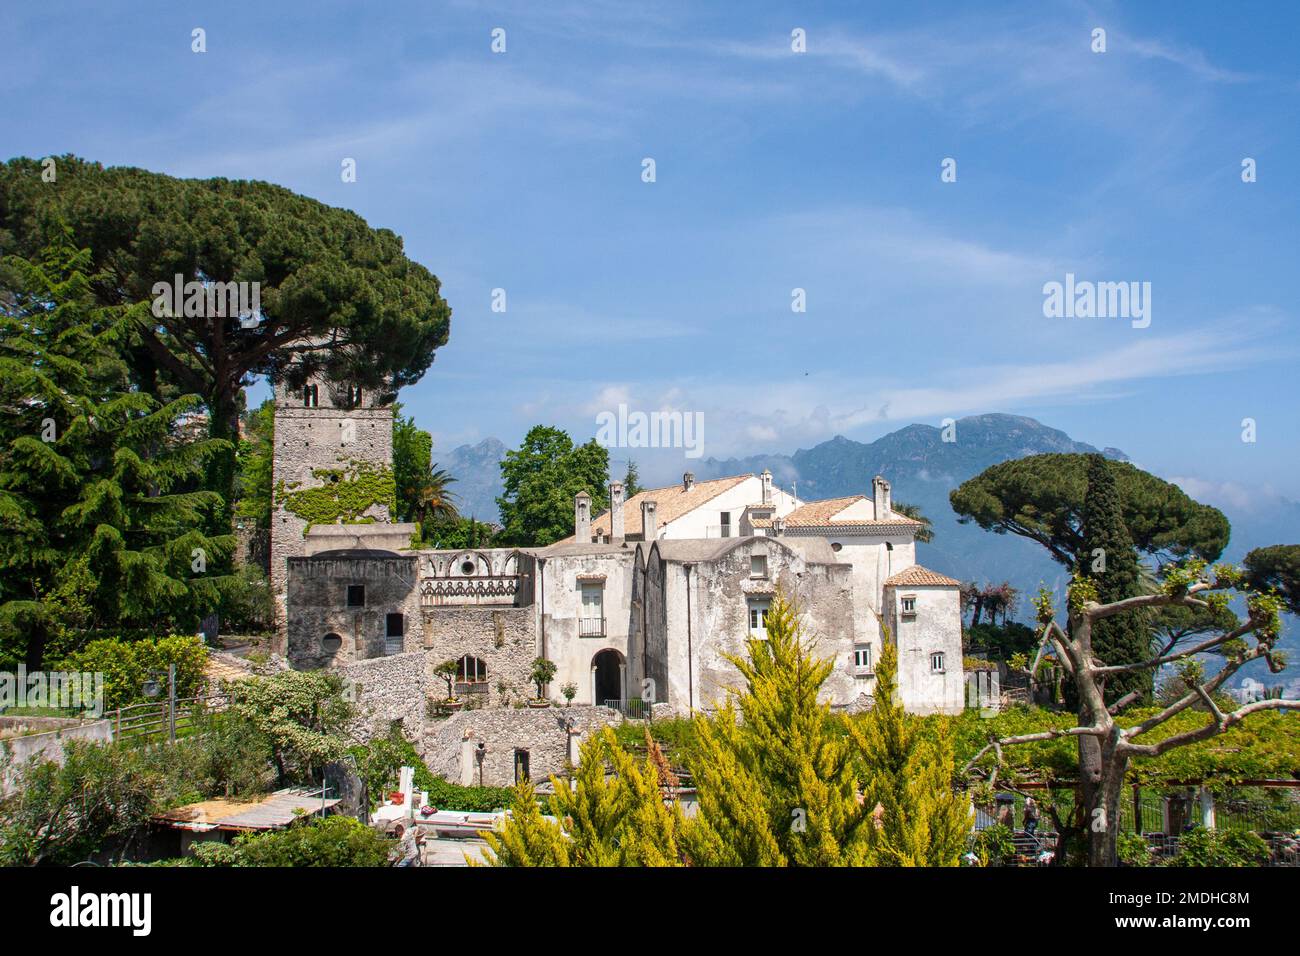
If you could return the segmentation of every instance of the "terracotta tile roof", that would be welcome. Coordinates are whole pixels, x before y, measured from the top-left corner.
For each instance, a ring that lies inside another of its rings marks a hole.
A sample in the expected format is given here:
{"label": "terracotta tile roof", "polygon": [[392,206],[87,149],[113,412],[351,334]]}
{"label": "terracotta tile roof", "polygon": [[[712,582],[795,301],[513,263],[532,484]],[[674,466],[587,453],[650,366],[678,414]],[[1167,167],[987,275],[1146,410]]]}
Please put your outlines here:
{"label": "terracotta tile roof", "polygon": [[960,587],[961,582],[918,565],[913,566],[891,576],[884,583],[884,587],[933,586],[943,586]]}
{"label": "terracotta tile roof", "polygon": [[863,519],[844,519],[836,520],[835,516],[857,503],[868,499],[863,495],[853,495],[844,497],[810,502],[796,509],[785,518],[786,528],[805,527],[855,526],[897,526],[901,528],[919,527],[920,523],[909,518],[897,517],[883,520]]}
{"label": "terracotta tile roof", "polygon": [[[661,527],[702,505],[718,495],[755,476],[741,475],[731,477],[695,482],[690,491],[686,491],[680,483],[669,487],[644,490],[626,500],[624,504],[624,533],[629,536],[642,534],[641,502],[648,500],[656,501],[657,525]],[[611,529],[609,511],[603,513],[591,522],[593,536],[598,533],[609,534]]]}

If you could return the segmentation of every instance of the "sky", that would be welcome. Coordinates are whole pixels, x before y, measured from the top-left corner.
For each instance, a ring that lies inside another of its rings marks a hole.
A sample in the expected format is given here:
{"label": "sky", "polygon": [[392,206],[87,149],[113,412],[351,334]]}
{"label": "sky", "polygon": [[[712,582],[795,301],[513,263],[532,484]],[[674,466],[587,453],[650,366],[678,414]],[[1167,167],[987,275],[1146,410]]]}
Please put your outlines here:
{"label": "sky", "polygon": [[[407,254],[438,274],[453,312],[450,339],[423,380],[400,395],[406,411],[435,436],[435,455],[491,435],[514,446],[532,424],[559,424],[580,441],[594,436],[600,412],[671,410],[702,416],[705,457],[793,451],[841,434],[867,442],[901,426],[993,411],[1029,415],[1096,446],[1113,446],[1213,503],[1231,495],[1300,497],[1297,359],[1300,68],[1294,50],[1300,7],[1282,3],[671,3],[265,2],[43,3],[0,8],[3,157],[65,154],[184,176],[264,179],[356,213],[403,236]],[[1150,290],[1148,320],[1045,316],[1045,283],[1136,282]],[[612,450],[611,459],[638,458],[646,478],[681,472],[685,451]],[[206,53],[193,52],[193,30],[205,30]],[[355,160],[356,182],[343,182],[343,160]],[[1254,160],[1255,182],[1243,182],[1243,161]],[[1243,419],[1254,420],[1254,442],[1243,441]],[[943,181],[944,160],[955,160],[955,181]],[[505,290],[505,311],[493,311],[494,290]]]}

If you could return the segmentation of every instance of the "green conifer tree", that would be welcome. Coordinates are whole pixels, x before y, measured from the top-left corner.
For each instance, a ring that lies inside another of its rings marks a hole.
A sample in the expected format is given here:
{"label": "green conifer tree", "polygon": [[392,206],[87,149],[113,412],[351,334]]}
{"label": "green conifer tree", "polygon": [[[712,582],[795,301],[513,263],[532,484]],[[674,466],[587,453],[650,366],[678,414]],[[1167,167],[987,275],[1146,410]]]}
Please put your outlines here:
{"label": "green conifer tree", "polygon": [[[1097,601],[1108,603],[1141,594],[1139,562],[1123,515],[1122,502],[1114,477],[1105,458],[1099,454],[1089,455],[1087,475],[1088,481],[1082,516],[1084,542],[1076,575],[1091,578],[1097,589]],[[1092,632],[1092,646],[1095,658],[1109,665],[1130,664],[1150,659],[1152,639],[1149,615],[1142,612],[1115,616],[1095,622]],[[1105,696],[1107,703],[1112,703],[1131,692],[1138,692],[1141,703],[1150,703],[1153,691],[1153,669],[1140,669],[1125,674],[1113,675],[1106,681]],[[1072,707],[1078,707],[1073,682],[1067,682],[1067,700]]]}
{"label": "green conifer tree", "polygon": [[946,724],[936,727],[933,735],[924,735],[921,720],[905,712],[897,693],[897,648],[884,627],[884,646],[877,669],[873,709],[860,720],[849,722],[850,735],[860,757],[864,777],[863,804],[873,816],[867,831],[867,863],[878,866],[957,866],[971,828],[971,809],[967,798],[954,790],[955,760]]}
{"label": "green conifer tree", "polygon": [[466,860],[473,865],[486,864],[503,867],[566,867],[571,865],[570,842],[557,822],[545,818],[539,806],[534,788],[530,782],[523,780],[516,785],[511,805],[510,817],[500,831],[483,833],[490,849],[484,853],[482,860],[476,860],[466,855]]}
{"label": "green conifer tree", "polygon": [[77,249],[67,228],[56,233],[38,264],[14,258],[5,259],[0,306],[0,495],[0,664],[23,658],[37,668],[45,657],[69,653],[95,632],[176,629],[193,631],[202,616],[218,607],[222,588],[231,584],[228,560],[235,543],[232,535],[208,536],[201,530],[222,502],[215,493],[199,490],[207,461],[227,443],[190,435],[203,402],[192,394],[165,403],[130,387],[122,354],[129,347],[132,324],[148,303],[105,309],[94,304],[89,250]]}
{"label": "green conifer tree", "polygon": [[683,820],[677,803],[665,803],[657,770],[652,759],[638,761],[619,745],[611,730],[606,728],[585,741],[572,784],[552,777],[555,792],[548,802],[555,821],[547,820],[539,810],[531,785],[517,788],[511,818],[500,833],[486,835],[497,866],[681,866],[682,860],[678,842]]}
{"label": "green conifer tree", "polygon": [[689,832],[686,851],[694,863],[714,865],[778,865],[811,866],[851,865],[860,862],[861,837],[865,814],[857,799],[853,755],[845,736],[817,694],[833,669],[833,661],[813,657],[813,641],[805,637],[795,609],[778,592],[766,613],[766,638],[747,640],[748,657],[730,656],[746,685],[715,717],[699,719],[700,750],[691,763],[701,809]]}

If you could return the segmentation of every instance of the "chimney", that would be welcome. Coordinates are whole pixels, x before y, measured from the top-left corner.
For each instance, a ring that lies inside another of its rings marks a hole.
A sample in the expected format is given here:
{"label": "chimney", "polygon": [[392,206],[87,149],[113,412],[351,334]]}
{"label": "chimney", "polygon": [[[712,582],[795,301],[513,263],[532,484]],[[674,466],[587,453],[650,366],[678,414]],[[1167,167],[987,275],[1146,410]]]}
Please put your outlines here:
{"label": "chimney", "polygon": [[691,472],[686,472],[683,476],[683,490],[688,492],[693,488],[695,481],[695,475]]}
{"label": "chimney", "polygon": [[611,523],[610,540],[614,542],[621,542],[625,537],[623,508],[624,498],[624,488],[621,482],[615,481],[609,485]]}
{"label": "chimney", "polygon": [[773,517],[770,529],[770,536],[775,537],[781,536],[785,530],[785,519],[781,517]]}
{"label": "chimney", "polygon": [[877,475],[872,479],[873,501],[876,520],[884,520],[890,517],[891,511],[891,501],[890,484],[881,476]]}
{"label": "chimney", "polygon": [[769,469],[764,469],[760,476],[762,487],[762,492],[761,503],[765,506],[769,506],[773,504],[773,494],[772,475]]}
{"label": "chimney", "polygon": [[652,542],[657,538],[657,503],[652,500],[644,500],[641,504],[641,512],[643,531],[643,541]]}
{"label": "chimney", "polygon": [[581,491],[575,497],[574,537],[576,541],[587,543],[591,541],[591,497],[587,492]]}

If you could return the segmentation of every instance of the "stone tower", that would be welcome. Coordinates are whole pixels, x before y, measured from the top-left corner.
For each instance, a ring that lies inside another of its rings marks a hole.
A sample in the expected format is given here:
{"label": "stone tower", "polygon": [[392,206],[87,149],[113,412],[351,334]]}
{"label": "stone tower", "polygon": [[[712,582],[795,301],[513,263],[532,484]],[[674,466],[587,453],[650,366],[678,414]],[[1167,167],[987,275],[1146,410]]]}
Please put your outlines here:
{"label": "stone tower", "polygon": [[[285,632],[287,558],[305,555],[305,534],[314,514],[301,515],[304,508],[293,500],[294,493],[323,486],[332,481],[345,481],[360,468],[392,472],[392,405],[380,403],[380,392],[312,377],[302,386],[290,387],[283,379],[275,385],[274,408],[273,495],[270,544],[270,581],[275,600],[278,643],[282,643]],[[395,520],[386,503],[376,501],[363,510],[364,517],[380,522]]]}

